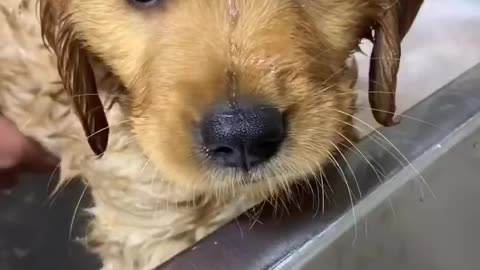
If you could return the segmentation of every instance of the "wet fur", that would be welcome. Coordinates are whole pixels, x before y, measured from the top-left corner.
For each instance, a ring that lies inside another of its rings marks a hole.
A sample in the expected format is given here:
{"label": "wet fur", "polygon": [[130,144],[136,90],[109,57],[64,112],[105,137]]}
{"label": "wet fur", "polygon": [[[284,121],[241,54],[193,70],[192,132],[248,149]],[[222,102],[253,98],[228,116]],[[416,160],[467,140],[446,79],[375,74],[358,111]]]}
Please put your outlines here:
{"label": "wet fur", "polygon": [[[164,5],[147,10],[138,10],[121,0],[39,0],[41,26],[35,18],[35,1],[4,0],[0,6],[1,25],[0,64],[10,69],[0,69],[0,112],[14,121],[25,134],[33,137],[62,159],[60,164],[62,184],[81,176],[91,189],[96,207],[88,210],[93,217],[88,236],[87,246],[104,260],[104,269],[151,269],[189,246],[258,202],[273,197],[293,183],[319,172],[340,143],[353,136],[350,115],[354,113],[356,69],[351,57],[361,38],[371,38],[371,30],[377,30],[371,68],[371,103],[377,120],[386,125],[393,124],[395,81],[401,42],[415,16],[403,22],[407,12],[398,7],[398,1],[366,0],[276,0],[248,1],[244,0],[166,1]],[[196,146],[193,134],[202,116],[217,102],[252,96],[273,104],[289,115],[289,136],[279,154],[265,166],[247,175],[211,166],[206,155]],[[52,51],[43,46],[42,36]]]}

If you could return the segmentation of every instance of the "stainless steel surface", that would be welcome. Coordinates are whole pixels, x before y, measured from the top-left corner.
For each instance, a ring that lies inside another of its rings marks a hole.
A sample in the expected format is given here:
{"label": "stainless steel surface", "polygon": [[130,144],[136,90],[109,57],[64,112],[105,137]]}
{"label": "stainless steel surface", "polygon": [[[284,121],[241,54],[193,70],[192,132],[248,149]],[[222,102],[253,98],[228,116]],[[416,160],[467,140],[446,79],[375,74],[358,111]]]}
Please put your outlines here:
{"label": "stainless steel surface", "polygon": [[[323,243],[311,248],[304,257],[295,263],[279,269],[296,269],[309,270],[324,269],[347,270],[397,270],[413,269],[436,270],[480,270],[480,208],[479,204],[480,190],[480,115],[479,115],[442,142],[438,147],[438,153],[427,153],[412,165],[421,168],[430,164],[419,172],[428,182],[436,197],[427,194],[423,199],[418,189],[418,179],[413,179],[414,174],[397,176],[393,181],[405,182],[391,195],[388,188],[376,191],[383,194],[376,196],[385,198],[376,206],[374,210],[363,217],[357,216],[357,228],[352,227],[329,245],[323,251],[319,251]],[[441,154],[442,148],[447,148],[446,152]],[[375,200],[373,197],[364,200]]]}
{"label": "stainless steel surface", "polygon": [[83,195],[84,186],[79,183],[69,185],[56,196],[54,201],[49,200],[49,195],[55,184],[55,177],[51,178],[49,173],[45,175],[24,175],[21,183],[12,190],[0,192],[0,270],[90,270],[97,269],[100,265],[98,261],[94,256],[87,254],[81,244],[75,240],[80,236],[84,236],[86,217],[78,210],[89,206],[89,198],[88,194]]}
{"label": "stainless steel surface", "polygon": [[[450,129],[441,123],[452,119],[434,109],[429,112],[415,109],[423,107],[443,93],[438,93],[413,109],[409,114],[420,120],[417,130],[408,129],[412,134],[402,136],[405,141],[425,143],[422,139],[432,128],[442,133],[449,129],[448,134],[429,149],[411,160],[411,166],[407,166],[393,175],[334,224],[317,237],[312,240],[274,269],[300,269],[304,270],[323,269],[348,270],[410,269],[443,270],[451,269],[466,270],[480,269],[480,234],[477,230],[480,226],[480,209],[478,201],[480,194],[480,111],[472,115],[462,113],[462,107],[470,103],[480,104],[480,64],[478,66],[442,90],[448,92],[436,109],[445,110],[449,107],[458,115],[464,115],[467,120],[456,128]],[[399,147],[400,152],[408,156],[416,151],[414,147]],[[469,90],[473,96],[465,95],[465,88]]]}
{"label": "stainless steel surface", "polygon": [[[374,209],[392,205],[399,218],[415,212],[415,201],[424,201],[423,205],[435,205],[425,185],[416,176],[426,174],[436,165],[451,173],[448,178],[455,174],[455,166],[437,165],[441,157],[455,151],[455,147],[480,128],[480,68],[479,64],[407,112],[399,126],[381,129],[365,139],[357,145],[363,156],[351,151],[346,156],[349,165],[340,160],[342,168],[354,194],[362,193],[364,197],[350,210],[350,200],[340,173],[334,168],[329,173],[330,182],[336,182],[340,188],[336,190],[332,203],[321,216],[315,207],[307,207],[316,200],[314,196],[302,204],[302,211],[291,211],[288,216],[281,219],[264,216],[260,218],[260,223],[251,228],[252,222],[248,217],[242,217],[221,229],[203,241],[192,250],[181,255],[157,269],[187,269],[195,265],[196,269],[208,270],[219,269],[239,270],[274,269],[338,269],[362,269],[393,269],[404,267],[403,263],[418,264],[431,261],[420,261],[401,254],[417,254],[417,258],[442,256],[434,249],[452,243],[444,236],[445,242],[431,242],[437,246],[428,247],[428,234],[424,234],[426,247],[420,254],[417,249],[404,250],[407,239],[396,241],[401,236],[388,235],[390,227],[385,226],[381,231],[382,223],[367,215]],[[463,239],[470,238],[474,244],[475,232],[467,230],[476,227],[461,220],[454,229],[463,230],[457,239],[457,254],[469,256],[458,247],[467,250],[471,247]],[[433,236],[434,229],[443,227],[425,223],[417,225],[416,220],[423,215],[419,211],[416,216],[403,220],[397,229],[411,232],[421,228]],[[372,247],[361,241],[365,231],[375,239],[385,239]],[[460,192],[455,197],[443,194],[446,201],[464,198]],[[480,174],[480,166],[469,166],[470,174]],[[427,175],[426,180],[435,192],[436,182]],[[445,219],[451,219],[447,212],[437,218],[439,224]],[[395,202],[397,196],[409,203],[399,210],[398,205],[402,206],[403,201]],[[468,191],[480,194],[480,188],[471,186]],[[394,195],[406,188],[409,196]],[[383,218],[388,225],[391,218],[382,214],[377,220]],[[411,239],[422,240],[418,235],[410,234]],[[454,252],[446,248],[443,252],[450,252],[454,258]],[[458,261],[476,257],[459,257]],[[447,267],[449,262],[438,261]],[[473,155],[467,157],[474,164]],[[364,230],[365,218],[369,226]],[[435,173],[441,173],[440,169],[435,169]],[[354,182],[358,182],[359,193]],[[397,260],[387,257],[388,253]],[[391,143],[386,143],[383,139],[388,139]],[[415,241],[411,244],[419,248]],[[428,218],[424,222],[435,220]],[[355,238],[348,235],[353,232]],[[351,246],[354,239],[357,244]],[[409,167],[407,161],[413,163]],[[454,268],[462,270],[470,268]],[[469,213],[474,213],[471,207]],[[379,171],[373,170],[372,165]]]}

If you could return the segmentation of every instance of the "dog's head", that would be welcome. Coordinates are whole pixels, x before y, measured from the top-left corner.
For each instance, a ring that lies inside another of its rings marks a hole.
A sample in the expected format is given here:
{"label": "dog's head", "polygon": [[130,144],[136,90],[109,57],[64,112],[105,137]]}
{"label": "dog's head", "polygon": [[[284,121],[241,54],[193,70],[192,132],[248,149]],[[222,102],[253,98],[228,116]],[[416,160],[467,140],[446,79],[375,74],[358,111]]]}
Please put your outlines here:
{"label": "dog's head", "polygon": [[117,77],[125,88],[126,102],[124,106],[131,120],[131,127],[144,151],[166,180],[206,190],[249,184],[258,188],[267,186],[270,191],[320,170],[340,141],[346,139],[344,134],[354,110],[354,94],[352,88],[355,79],[345,64],[362,38],[372,38],[374,45],[371,66],[370,100],[375,118],[384,125],[391,125],[395,108],[395,89],[400,53],[400,42],[411,26],[422,0],[260,0],[40,0],[41,16],[44,37],[59,57],[59,72],[95,153],[102,154],[108,143],[108,123],[99,97],[91,62],[96,58]]}

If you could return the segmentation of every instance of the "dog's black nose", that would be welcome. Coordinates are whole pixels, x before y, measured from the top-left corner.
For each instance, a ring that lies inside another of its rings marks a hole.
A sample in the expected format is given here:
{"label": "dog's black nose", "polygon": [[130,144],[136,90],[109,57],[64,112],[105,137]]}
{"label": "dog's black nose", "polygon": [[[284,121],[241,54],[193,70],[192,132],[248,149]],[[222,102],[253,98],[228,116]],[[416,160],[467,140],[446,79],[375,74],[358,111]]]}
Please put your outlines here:
{"label": "dog's black nose", "polygon": [[247,171],[256,166],[268,160],[276,154],[285,136],[285,130],[283,118],[281,112],[272,106],[247,102],[240,102],[233,104],[223,104],[217,107],[210,113],[205,118],[201,126],[201,134],[202,142],[211,160],[216,164],[225,167],[231,167],[245,170]]}

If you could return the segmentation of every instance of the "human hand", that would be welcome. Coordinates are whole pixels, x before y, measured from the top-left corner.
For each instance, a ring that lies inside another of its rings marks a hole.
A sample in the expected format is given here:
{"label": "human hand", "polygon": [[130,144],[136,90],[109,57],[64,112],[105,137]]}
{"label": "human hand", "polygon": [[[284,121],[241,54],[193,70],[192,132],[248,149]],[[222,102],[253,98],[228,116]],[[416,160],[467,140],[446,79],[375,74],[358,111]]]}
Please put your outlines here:
{"label": "human hand", "polygon": [[10,188],[17,182],[19,173],[32,172],[46,172],[53,171],[58,164],[58,160],[35,141],[23,135],[12,122],[0,116],[0,189],[5,188]]}

